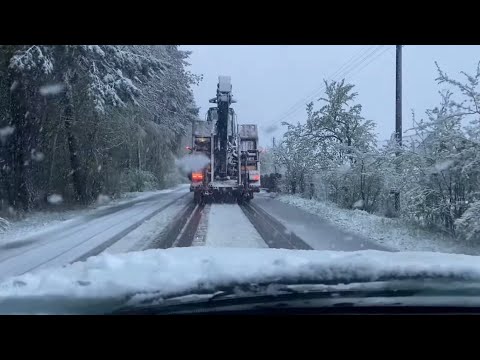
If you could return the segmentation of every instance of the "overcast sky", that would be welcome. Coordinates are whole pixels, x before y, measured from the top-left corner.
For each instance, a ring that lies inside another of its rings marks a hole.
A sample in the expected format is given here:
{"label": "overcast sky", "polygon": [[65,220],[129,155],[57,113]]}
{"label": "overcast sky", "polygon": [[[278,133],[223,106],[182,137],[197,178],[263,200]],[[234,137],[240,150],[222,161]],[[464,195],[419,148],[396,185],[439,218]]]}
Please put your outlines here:
{"label": "overcast sky", "polygon": [[[374,121],[377,125],[378,141],[387,140],[395,129],[395,46],[354,45],[350,46],[305,46],[291,45],[287,46],[255,45],[194,45],[180,48],[193,51],[189,61],[191,65],[189,71],[198,74],[203,74],[204,78],[200,85],[194,87],[195,98],[203,119],[209,106],[208,100],[215,96],[218,75],[228,75],[232,77],[233,93],[238,103],[234,104],[239,123],[257,123],[260,128],[261,145],[271,145],[273,135],[280,141],[283,130],[280,124],[281,120],[289,122],[305,122],[306,115],[305,106],[306,98],[314,99],[316,109],[321,104],[315,101],[322,95],[323,79],[333,76],[333,80],[345,77],[347,81],[353,83],[358,94],[357,100],[363,107],[363,116]],[[480,46],[434,46],[408,45],[403,48],[403,130],[411,128],[411,109],[415,110],[417,118],[423,117],[425,110],[438,104],[440,97],[438,92],[441,88],[435,81],[437,74],[435,60],[448,75],[460,78],[460,70],[473,74],[480,59]],[[278,125],[278,129],[272,131],[272,124]]]}

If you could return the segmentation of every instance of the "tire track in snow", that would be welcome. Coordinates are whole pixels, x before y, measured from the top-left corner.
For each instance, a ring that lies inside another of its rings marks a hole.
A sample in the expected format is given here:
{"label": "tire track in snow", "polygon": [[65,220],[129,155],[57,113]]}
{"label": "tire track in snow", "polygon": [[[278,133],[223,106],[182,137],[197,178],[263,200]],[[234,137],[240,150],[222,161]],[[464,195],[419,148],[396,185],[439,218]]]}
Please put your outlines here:
{"label": "tire track in snow", "polygon": [[199,204],[195,206],[195,207],[192,213],[187,220],[186,224],[182,229],[179,235],[175,241],[172,247],[187,247],[192,246],[200,221],[203,215],[203,211],[206,205],[202,204]]}
{"label": "tire track in snow", "polygon": [[246,216],[270,248],[279,248],[305,250],[313,250],[313,248],[306,243],[294,233],[287,230],[285,226],[275,219],[262,209],[249,203],[240,206]]}
{"label": "tire track in snow", "polygon": [[252,224],[242,211],[238,204],[212,204],[208,216],[208,225],[205,246],[212,247],[226,247],[249,248],[264,248],[268,247],[265,242]]}
{"label": "tire track in snow", "polygon": [[208,219],[210,211],[211,206],[212,205],[208,204],[203,208],[203,213],[201,218],[196,232],[192,244],[192,246],[205,246],[206,242],[206,238],[208,229]]}

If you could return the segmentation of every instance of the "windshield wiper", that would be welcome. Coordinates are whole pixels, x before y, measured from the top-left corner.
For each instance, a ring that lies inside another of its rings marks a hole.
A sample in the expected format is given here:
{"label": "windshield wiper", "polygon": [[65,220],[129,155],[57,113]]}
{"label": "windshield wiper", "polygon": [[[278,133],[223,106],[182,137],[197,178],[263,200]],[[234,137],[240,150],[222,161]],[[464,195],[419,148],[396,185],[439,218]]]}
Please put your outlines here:
{"label": "windshield wiper", "polygon": [[118,309],[114,314],[131,313],[152,313],[167,312],[181,308],[185,310],[198,308],[211,309],[221,306],[228,306],[241,304],[266,303],[278,301],[288,301],[296,299],[332,299],[338,297],[369,297],[380,296],[384,297],[393,296],[413,296],[417,291],[409,290],[381,289],[372,290],[362,289],[341,289],[330,285],[308,284],[243,284],[241,285],[234,285],[217,288],[215,292],[205,293],[206,292],[193,293],[165,298],[160,296],[154,296],[145,301]]}
{"label": "windshield wiper", "polygon": [[300,299],[345,299],[411,297],[419,295],[436,296],[480,296],[480,283],[468,281],[464,278],[444,276],[440,277],[396,276],[396,277],[373,281],[362,278],[346,281],[333,280],[322,282],[295,281],[289,282],[284,280],[272,283],[232,284],[210,288],[206,286],[191,291],[165,296],[151,294],[147,301],[131,303],[114,313],[129,313],[144,312],[151,313],[166,312],[180,308],[187,309],[211,309],[221,306],[231,306],[240,304],[267,303]]}

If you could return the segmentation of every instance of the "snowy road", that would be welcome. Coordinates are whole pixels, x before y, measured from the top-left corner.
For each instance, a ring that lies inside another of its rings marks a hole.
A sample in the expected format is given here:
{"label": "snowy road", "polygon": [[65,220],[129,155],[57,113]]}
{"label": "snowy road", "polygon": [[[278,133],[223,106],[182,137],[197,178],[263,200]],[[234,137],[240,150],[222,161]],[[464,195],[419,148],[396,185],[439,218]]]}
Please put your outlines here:
{"label": "snowy road", "polygon": [[81,215],[45,228],[37,233],[0,244],[0,279],[48,267],[62,266],[77,261],[81,261],[104,252],[111,253],[120,253],[157,248],[200,246],[211,247],[260,248],[277,248],[307,250],[335,250],[348,251],[372,249],[377,250],[388,250],[361,237],[341,230],[318,217],[293,206],[274,199],[268,194],[258,194],[250,204],[223,204],[195,205],[186,185],[174,189],[161,192],[144,194],[118,204],[86,212]]}
{"label": "snowy road", "polygon": [[29,235],[22,239],[0,245],[0,278],[20,274],[45,267],[60,266],[76,261],[85,259],[89,256],[96,255],[110,247],[150,219],[173,206],[177,207],[189,200],[188,187],[183,186],[167,193],[161,193],[126,201],[121,204],[97,210],[86,215],[77,217],[47,228],[36,234]]}
{"label": "snowy road", "polygon": [[278,248],[304,250],[337,250],[344,251],[367,250],[380,250],[389,251],[393,250],[372,242],[358,235],[347,232],[330,224],[321,218],[306,212],[294,206],[286,204],[273,198],[268,194],[256,194],[256,198],[248,204],[239,205],[235,204],[209,204],[205,206],[191,204],[172,225],[157,247],[161,248],[197,246],[215,247],[256,248]]}
{"label": "snowy road", "polygon": [[293,206],[274,199],[270,194],[261,193],[251,202],[255,205],[259,207],[283,224],[288,231],[293,233],[300,238],[312,248],[316,250],[336,250],[345,251],[368,250],[379,250],[390,251],[392,250],[378,245],[358,235],[347,232],[333,226],[326,221],[319,217]]}

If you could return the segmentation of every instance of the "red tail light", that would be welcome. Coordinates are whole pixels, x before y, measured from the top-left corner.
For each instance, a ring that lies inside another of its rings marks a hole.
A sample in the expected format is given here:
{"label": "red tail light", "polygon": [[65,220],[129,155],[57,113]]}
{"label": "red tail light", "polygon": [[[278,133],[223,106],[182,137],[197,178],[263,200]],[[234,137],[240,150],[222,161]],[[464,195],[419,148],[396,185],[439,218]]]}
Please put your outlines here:
{"label": "red tail light", "polygon": [[192,181],[195,182],[199,182],[203,181],[203,173],[199,172],[193,172],[192,175]]}
{"label": "red tail light", "polygon": [[253,175],[251,178],[252,181],[259,181],[260,179],[260,175]]}

